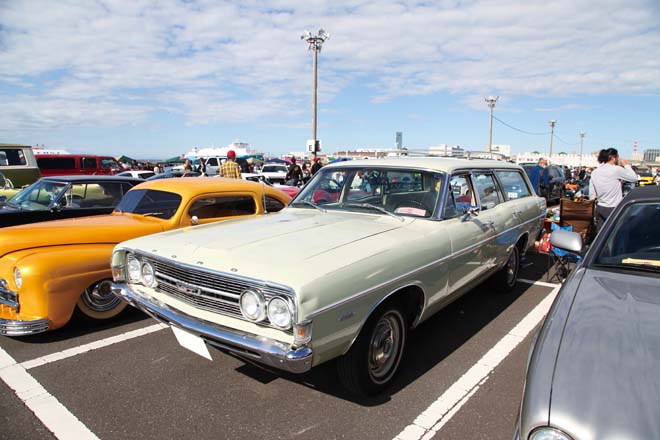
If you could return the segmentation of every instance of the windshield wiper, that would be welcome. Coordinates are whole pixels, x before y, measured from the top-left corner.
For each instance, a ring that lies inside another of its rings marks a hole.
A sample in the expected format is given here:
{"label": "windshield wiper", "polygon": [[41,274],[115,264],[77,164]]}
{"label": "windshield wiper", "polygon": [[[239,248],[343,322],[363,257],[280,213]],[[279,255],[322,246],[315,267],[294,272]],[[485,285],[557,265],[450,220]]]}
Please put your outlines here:
{"label": "windshield wiper", "polygon": [[306,205],[311,206],[325,213],[327,210],[312,202],[308,200],[302,200],[294,203],[291,205],[297,205],[302,204]]}
{"label": "windshield wiper", "polygon": [[638,270],[656,273],[660,272],[660,266],[648,265],[647,264],[631,263],[612,264],[604,263],[596,263],[592,266],[597,267],[616,269],[620,269],[638,271]]}
{"label": "windshield wiper", "polygon": [[403,217],[393,213],[381,207],[372,204],[366,203],[347,203],[343,206],[351,207],[366,208],[379,211],[380,212],[388,215],[398,219],[402,221],[404,221]]}

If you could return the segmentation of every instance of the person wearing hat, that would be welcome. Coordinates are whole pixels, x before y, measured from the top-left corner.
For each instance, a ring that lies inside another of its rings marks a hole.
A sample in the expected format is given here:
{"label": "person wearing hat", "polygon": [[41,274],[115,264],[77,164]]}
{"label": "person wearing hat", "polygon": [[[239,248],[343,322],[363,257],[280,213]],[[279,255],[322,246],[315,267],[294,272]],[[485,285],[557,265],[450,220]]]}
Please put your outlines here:
{"label": "person wearing hat", "polygon": [[227,160],[222,165],[220,169],[220,177],[242,179],[240,165],[235,161],[236,155],[232,149],[227,152]]}
{"label": "person wearing hat", "polygon": [[313,164],[311,167],[311,175],[313,176],[322,166],[320,162],[318,157],[314,157],[313,160],[314,163]]}

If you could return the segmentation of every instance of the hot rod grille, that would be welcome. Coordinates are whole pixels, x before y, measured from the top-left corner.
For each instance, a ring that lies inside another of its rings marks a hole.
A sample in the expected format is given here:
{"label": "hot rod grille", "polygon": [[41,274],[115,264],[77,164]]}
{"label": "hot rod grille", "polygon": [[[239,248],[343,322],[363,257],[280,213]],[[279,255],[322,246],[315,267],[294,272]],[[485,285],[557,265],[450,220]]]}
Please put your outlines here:
{"label": "hot rod grille", "polygon": [[[240,295],[244,290],[251,288],[260,290],[267,301],[274,296],[292,297],[292,292],[288,289],[242,278],[235,278],[219,273],[154,258],[150,256],[141,256],[143,261],[151,263],[154,267],[157,281],[156,290],[200,309],[240,319],[245,320],[240,311],[239,302]],[[258,324],[273,327],[267,319]]]}

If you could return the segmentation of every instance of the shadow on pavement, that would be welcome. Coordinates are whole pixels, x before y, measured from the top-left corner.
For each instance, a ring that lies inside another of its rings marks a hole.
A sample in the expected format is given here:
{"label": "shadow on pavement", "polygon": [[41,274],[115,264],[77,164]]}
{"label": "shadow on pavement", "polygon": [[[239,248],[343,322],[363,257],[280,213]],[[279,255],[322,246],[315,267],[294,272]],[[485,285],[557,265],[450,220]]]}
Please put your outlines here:
{"label": "shadow on pavement", "polygon": [[[487,281],[437,313],[431,318],[409,333],[409,341],[399,374],[392,386],[379,396],[367,398],[356,397],[345,390],[339,381],[334,361],[327,362],[300,376],[266,371],[262,368],[248,363],[237,370],[242,373],[263,383],[267,383],[279,377],[283,377],[330,395],[367,407],[381,405],[391,400],[391,396],[408,386],[429,371],[463,345],[497,317],[523,294],[529,288],[528,284],[520,283],[508,294],[495,293],[489,289]],[[529,254],[526,261],[531,264],[520,271],[520,278],[535,281],[544,281],[547,268],[547,255]]]}

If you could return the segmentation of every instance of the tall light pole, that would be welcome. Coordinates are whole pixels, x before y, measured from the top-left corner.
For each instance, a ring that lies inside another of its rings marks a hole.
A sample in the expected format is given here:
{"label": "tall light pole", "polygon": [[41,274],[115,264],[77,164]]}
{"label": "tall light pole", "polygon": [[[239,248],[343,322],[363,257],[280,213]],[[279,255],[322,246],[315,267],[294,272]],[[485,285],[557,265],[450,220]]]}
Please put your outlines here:
{"label": "tall light pole", "polygon": [[484,98],[487,103],[490,110],[490,117],[489,136],[489,140],[488,151],[491,152],[492,148],[492,136],[493,110],[495,106],[496,101],[498,100],[499,96],[493,97],[494,96],[490,96],[486,98]]}
{"label": "tall light pole", "polygon": [[580,168],[582,166],[583,150],[583,141],[586,133],[584,132],[580,132],[579,135],[581,139],[580,142],[580,157],[579,164]]}
{"label": "tall light pole", "polygon": [[313,89],[312,112],[312,139],[314,143],[313,152],[314,157],[317,157],[318,150],[317,131],[317,62],[318,52],[320,52],[323,44],[331,35],[322,28],[319,30],[317,35],[313,35],[306,29],[300,38],[308,43],[308,50],[313,51]]}
{"label": "tall light pole", "polygon": [[549,123],[551,127],[551,136],[550,143],[549,156],[548,160],[550,161],[552,156],[553,143],[554,133],[554,128],[557,122],[557,120],[550,120]]}

